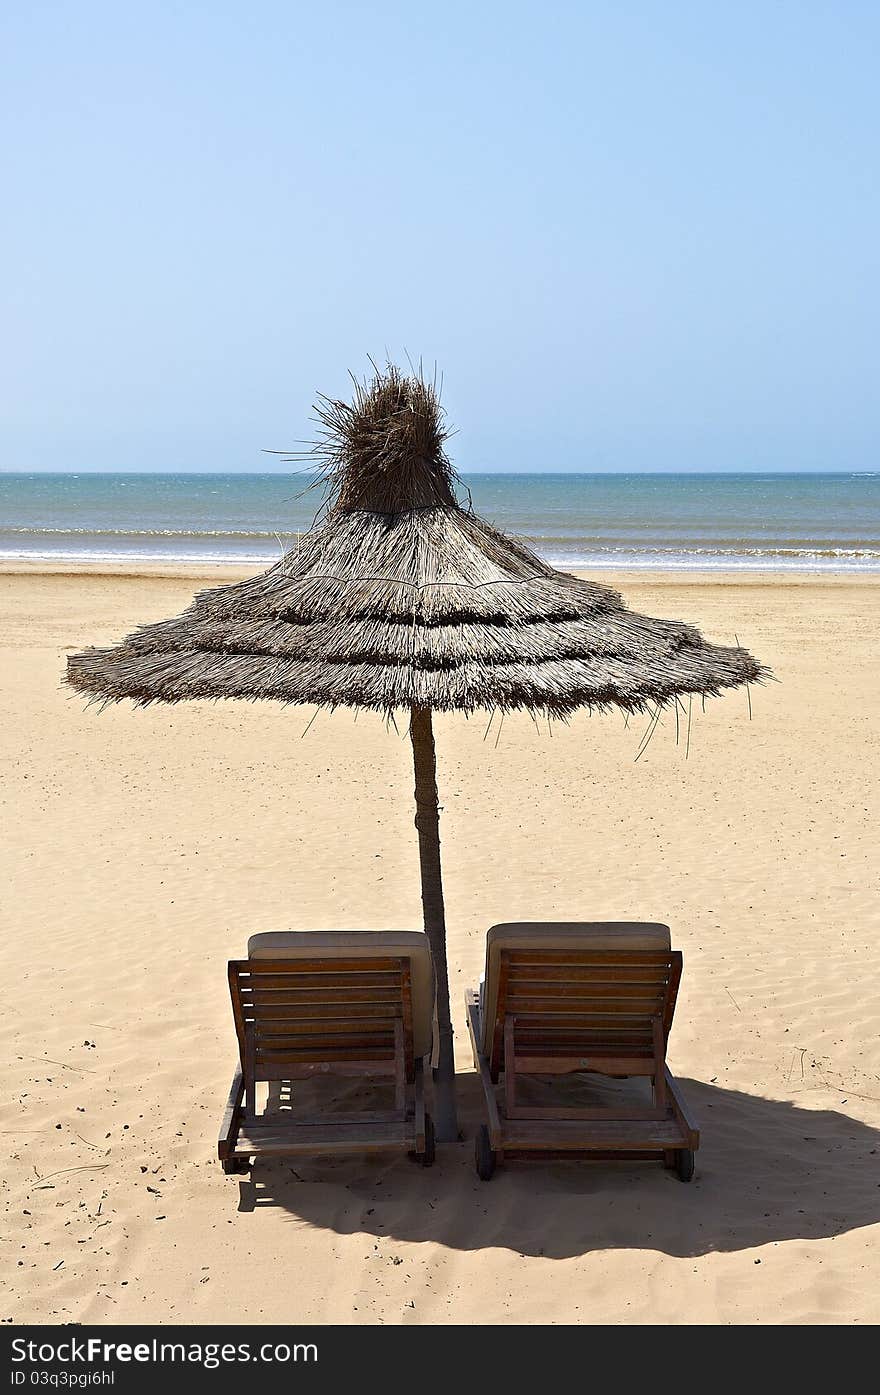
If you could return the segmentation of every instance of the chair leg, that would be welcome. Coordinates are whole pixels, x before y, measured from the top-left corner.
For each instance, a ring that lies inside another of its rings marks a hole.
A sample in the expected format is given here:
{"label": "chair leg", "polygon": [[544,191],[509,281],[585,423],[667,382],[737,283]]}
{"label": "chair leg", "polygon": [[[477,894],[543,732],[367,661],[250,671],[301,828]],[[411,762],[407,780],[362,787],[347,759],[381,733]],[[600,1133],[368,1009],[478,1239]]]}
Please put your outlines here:
{"label": "chair leg", "polygon": [[[435,1134],[433,1121],[429,1113],[425,1111],[424,1092],[424,1061],[418,1058],[414,1064],[414,1082],[413,1086],[414,1104],[415,1157],[423,1167],[431,1167],[435,1159]],[[423,1059],[430,1064],[429,1057]]]}
{"label": "chair leg", "polygon": [[256,1120],[256,1069],[255,1026],[252,1020],[246,1024],[245,1035],[245,1119],[249,1122]]}
{"label": "chair leg", "polygon": [[244,1090],[244,1081],[241,1067],[237,1066],[231,1086],[218,1140],[218,1156],[225,1173],[233,1173],[247,1169],[247,1162],[242,1169],[242,1160],[232,1157],[236,1145],[241,1123],[241,1108]]}
{"label": "chair leg", "polygon": [[516,1080],[515,1057],[515,1019],[511,1016],[507,1016],[504,1023],[504,1078],[505,1110],[508,1118],[513,1118],[516,1113]]}
{"label": "chair leg", "polygon": [[406,1117],[407,1095],[406,1064],[403,1025],[399,1018],[394,1021],[395,1053],[395,1068],[394,1081],[395,1107],[402,1119]]}
{"label": "chair leg", "polygon": [[665,1059],[665,1045],[661,1018],[655,1017],[652,1021],[652,1028],[654,1063],[653,1087],[655,1107],[665,1114],[667,1107],[666,1074]]}

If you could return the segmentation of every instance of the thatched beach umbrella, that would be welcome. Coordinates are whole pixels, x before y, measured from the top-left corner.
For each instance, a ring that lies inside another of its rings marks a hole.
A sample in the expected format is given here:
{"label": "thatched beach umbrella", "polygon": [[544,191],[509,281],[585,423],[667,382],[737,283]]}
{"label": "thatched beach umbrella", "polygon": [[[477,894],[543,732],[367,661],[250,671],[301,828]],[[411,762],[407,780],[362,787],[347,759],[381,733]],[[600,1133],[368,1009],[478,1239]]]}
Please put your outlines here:
{"label": "thatched beach umbrella", "polygon": [[133,699],[137,704],[231,698],[367,708],[385,714],[408,712],[413,753],[424,922],[436,964],[439,1061],[435,1076],[435,1112],[439,1138],[457,1137],[432,711],[523,710],[563,719],[580,707],[654,711],[692,694],[708,695],[760,679],[763,669],[745,649],[711,646],[689,625],[634,614],[614,589],[559,572],[463,507],[455,495],[456,477],[444,451],[443,415],[434,385],[390,367],[356,388],[352,404],[321,398],[317,410],[323,430],[313,452],[331,491],[322,521],[266,572],[252,579],[203,591],[180,617],[141,627],[115,648],[87,650],[68,659],[68,683],[99,700]]}

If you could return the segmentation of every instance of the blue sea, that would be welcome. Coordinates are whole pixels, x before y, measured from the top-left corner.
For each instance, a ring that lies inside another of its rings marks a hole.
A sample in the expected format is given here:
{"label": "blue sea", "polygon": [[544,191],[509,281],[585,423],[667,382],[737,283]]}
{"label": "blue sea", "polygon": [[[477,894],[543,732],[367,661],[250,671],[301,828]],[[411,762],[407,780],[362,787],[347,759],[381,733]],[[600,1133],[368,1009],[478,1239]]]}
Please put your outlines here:
{"label": "blue sea", "polygon": [[[880,566],[880,472],[814,474],[473,474],[462,479],[477,511],[502,529],[526,540],[543,558],[564,568],[768,568],[776,570],[877,570]],[[269,563],[312,525],[322,497],[302,476],[271,474],[0,473],[0,558],[86,562],[131,561]]]}

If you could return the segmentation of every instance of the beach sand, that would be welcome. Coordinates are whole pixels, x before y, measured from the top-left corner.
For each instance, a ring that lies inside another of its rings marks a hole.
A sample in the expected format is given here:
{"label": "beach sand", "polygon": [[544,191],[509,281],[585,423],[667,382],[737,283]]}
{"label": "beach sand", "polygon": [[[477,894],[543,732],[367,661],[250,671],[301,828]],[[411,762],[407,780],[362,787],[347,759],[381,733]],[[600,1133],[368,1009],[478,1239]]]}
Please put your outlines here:
{"label": "beach sand", "polygon": [[[639,762],[633,762],[647,721],[578,715],[568,727],[509,718],[484,741],[485,717],[436,721],[451,972],[465,1142],[442,1148],[432,1171],[399,1157],[259,1166],[255,1183],[221,1174],[215,1141],[236,1054],[224,967],[256,929],[420,925],[410,746],[371,715],[319,715],[302,740],[311,710],[233,703],[96,710],[59,686],[67,651],[120,638],[137,623],[172,615],[221,574],[84,574],[19,565],[0,575],[4,1001],[0,1037],[4,1068],[0,1318],[22,1322],[661,1323],[861,1323],[880,1320],[880,944],[875,840],[878,689],[877,580],[869,577],[663,574],[608,575],[636,609],[695,622],[721,642],[737,636],[778,674],[773,684],[736,694],[694,712],[688,757],[668,715]],[[657,1164],[510,1164],[488,1186],[475,1179],[472,1136],[481,1111],[462,1012],[463,990],[479,978],[486,929],[496,921],[525,918],[667,920],[686,962],[669,1057],[704,1132],[694,1184],[685,1187]]]}

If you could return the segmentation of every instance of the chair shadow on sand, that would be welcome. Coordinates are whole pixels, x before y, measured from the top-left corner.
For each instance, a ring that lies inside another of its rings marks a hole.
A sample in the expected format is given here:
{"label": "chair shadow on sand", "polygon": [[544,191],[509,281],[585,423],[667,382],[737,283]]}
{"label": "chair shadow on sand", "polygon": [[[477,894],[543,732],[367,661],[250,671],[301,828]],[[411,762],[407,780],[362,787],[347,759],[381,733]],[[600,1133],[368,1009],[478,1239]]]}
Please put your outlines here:
{"label": "chair shadow on sand", "polygon": [[346,1234],[358,1233],[410,1242],[430,1242],[465,1251],[499,1246],[524,1255],[567,1258],[591,1251],[624,1248],[652,1249],[680,1257],[735,1251],[784,1240],[827,1238],[880,1221],[880,1132],[836,1110],[817,1110],[686,1079],[680,1083],[703,1131],[695,1180],[686,1186],[657,1162],[519,1161],[501,1167],[489,1184],[478,1181],[473,1166],[473,1134],[482,1117],[480,1083],[473,1072],[458,1076],[460,1121],[466,1142],[438,1147],[436,1166],[422,1170],[410,1159],[359,1158],[259,1161],[250,1180],[240,1182],[240,1211],[282,1208],[299,1224]]}

